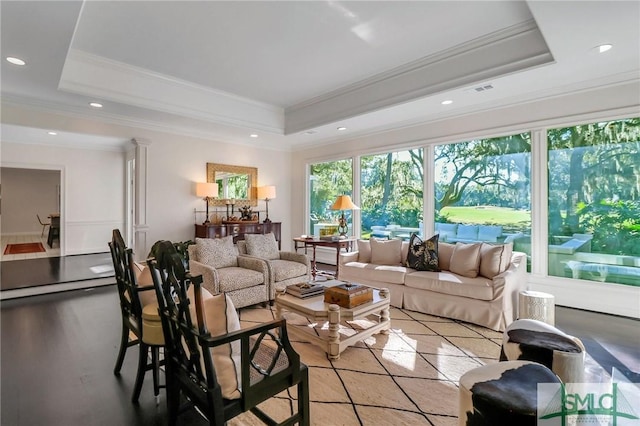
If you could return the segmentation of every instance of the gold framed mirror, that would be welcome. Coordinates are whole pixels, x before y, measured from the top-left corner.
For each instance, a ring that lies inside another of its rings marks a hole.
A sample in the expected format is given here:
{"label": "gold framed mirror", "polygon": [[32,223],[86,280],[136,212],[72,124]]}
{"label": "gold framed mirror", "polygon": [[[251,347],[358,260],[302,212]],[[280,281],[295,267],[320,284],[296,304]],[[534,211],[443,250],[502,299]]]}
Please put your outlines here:
{"label": "gold framed mirror", "polygon": [[211,206],[225,206],[228,200],[235,200],[236,206],[257,206],[256,190],[257,186],[257,168],[213,163],[207,163],[207,182],[214,182],[218,184],[218,197],[209,201]]}

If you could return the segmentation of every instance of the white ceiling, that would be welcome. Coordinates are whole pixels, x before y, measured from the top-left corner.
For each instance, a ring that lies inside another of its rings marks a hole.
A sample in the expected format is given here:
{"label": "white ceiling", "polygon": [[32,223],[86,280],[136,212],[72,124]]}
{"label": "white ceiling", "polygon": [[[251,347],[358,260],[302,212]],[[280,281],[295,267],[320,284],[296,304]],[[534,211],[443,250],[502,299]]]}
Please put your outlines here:
{"label": "white ceiling", "polygon": [[[640,72],[640,2],[588,1],[373,1],[229,1],[87,1],[1,1],[2,90],[2,105],[50,109],[73,118],[91,117],[110,123],[125,124],[242,144],[258,144],[276,149],[291,150],[341,139],[605,85],[637,80]],[[8,123],[3,119],[3,140],[25,141],[35,137],[24,123]],[[18,56],[28,63],[20,68],[3,60],[7,56]],[[609,52],[597,55],[591,48],[604,43],[614,44]],[[99,110],[88,108],[89,101],[100,101],[105,107]],[[492,90],[476,92],[473,87],[492,85]],[[445,98],[455,101],[449,106],[440,105]],[[109,144],[109,139],[100,139],[97,144]]]}

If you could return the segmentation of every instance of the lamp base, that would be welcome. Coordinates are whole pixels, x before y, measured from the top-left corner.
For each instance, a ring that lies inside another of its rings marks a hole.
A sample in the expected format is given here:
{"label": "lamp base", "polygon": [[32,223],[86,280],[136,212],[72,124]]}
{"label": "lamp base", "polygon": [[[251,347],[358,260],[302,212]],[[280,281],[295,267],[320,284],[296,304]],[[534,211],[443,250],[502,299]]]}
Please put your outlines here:
{"label": "lamp base", "polygon": [[267,218],[262,222],[265,223],[271,223],[271,220],[268,218]]}

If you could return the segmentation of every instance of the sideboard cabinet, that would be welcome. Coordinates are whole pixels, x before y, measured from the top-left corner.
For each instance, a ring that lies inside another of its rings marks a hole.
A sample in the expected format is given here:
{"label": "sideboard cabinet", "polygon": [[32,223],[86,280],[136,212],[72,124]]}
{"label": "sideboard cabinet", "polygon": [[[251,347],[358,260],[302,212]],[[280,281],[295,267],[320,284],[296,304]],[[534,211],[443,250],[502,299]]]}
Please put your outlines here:
{"label": "sideboard cabinet", "polygon": [[281,222],[270,222],[264,223],[237,223],[215,224],[195,224],[195,237],[200,238],[220,238],[228,236],[233,236],[234,244],[239,240],[243,240],[245,234],[264,234],[273,233],[278,244],[279,250],[281,247]]}

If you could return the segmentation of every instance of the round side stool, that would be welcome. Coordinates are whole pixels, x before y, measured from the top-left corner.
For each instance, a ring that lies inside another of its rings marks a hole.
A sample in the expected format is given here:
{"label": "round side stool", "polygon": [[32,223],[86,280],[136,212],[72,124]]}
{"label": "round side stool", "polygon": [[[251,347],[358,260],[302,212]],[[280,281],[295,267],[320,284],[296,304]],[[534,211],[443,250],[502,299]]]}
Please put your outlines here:
{"label": "round side stool", "polygon": [[584,376],[584,366],[586,351],[580,339],[569,335],[554,327],[541,321],[529,319],[518,319],[508,326],[503,335],[503,339],[500,360],[525,360],[537,362],[548,367],[565,383],[582,383]]}
{"label": "round side stool", "polygon": [[545,322],[551,325],[555,325],[555,304],[553,295],[546,293],[526,290],[519,293],[518,319],[533,319]]}
{"label": "round side stool", "polygon": [[459,402],[458,425],[463,426],[493,426],[502,425],[535,426],[537,422],[537,384],[542,383],[560,383],[558,377],[546,367],[538,363],[527,361],[506,361],[479,367],[469,371],[461,376],[459,383]]}

